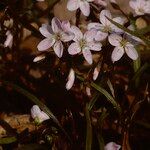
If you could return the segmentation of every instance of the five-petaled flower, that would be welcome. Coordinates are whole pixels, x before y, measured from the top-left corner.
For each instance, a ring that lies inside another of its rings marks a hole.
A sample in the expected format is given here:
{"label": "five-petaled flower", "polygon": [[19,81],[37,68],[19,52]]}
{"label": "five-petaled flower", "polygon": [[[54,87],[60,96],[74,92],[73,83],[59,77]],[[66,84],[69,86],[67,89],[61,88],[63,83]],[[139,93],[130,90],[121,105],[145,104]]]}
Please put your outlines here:
{"label": "five-petaled flower", "polygon": [[79,7],[80,9],[83,14],[83,15],[88,16],[89,16],[90,12],[90,6],[89,2],[93,2],[95,0],[68,0],[67,7],[68,10],[73,11],[77,10]]}
{"label": "five-petaled flower", "polygon": [[73,40],[74,42],[69,46],[68,50],[69,54],[73,55],[77,55],[76,54],[81,52],[82,51],[84,57],[89,64],[92,64],[93,63],[92,54],[90,50],[96,51],[100,51],[102,46],[103,45],[99,42],[95,42],[93,39],[95,35],[95,30],[89,30],[87,31],[83,34],[79,28],[75,26],[72,26],[71,29],[75,36]]}
{"label": "five-petaled flower", "polygon": [[61,58],[63,54],[63,46],[62,42],[66,42],[71,41],[74,37],[74,36],[71,32],[67,32],[63,30],[62,24],[58,18],[54,17],[51,22],[51,26],[50,26],[47,24],[43,24],[39,29],[41,33],[45,38],[45,39],[40,42],[37,47],[39,51],[43,51],[48,49],[53,46],[54,51],[59,58]]}
{"label": "five-petaled flower", "polygon": [[130,0],[129,4],[132,9],[134,9],[134,10],[137,16],[138,15],[150,14],[150,1],[148,0]]}
{"label": "five-petaled flower", "polygon": [[111,19],[116,22],[122,25],[125,21],[125,19],[120,17],[118,17],[112,18],[112,16],[109,10],[102,10],[100,14],[99,19],[101,23],[89,23],[88,26],[89,31],[91,29],[95,29],[97,30],[97,34],[95,36],[95,40],[97,41],[101,41],[105,39],[106,39],[109,34],[110,33],[114,33],[112,32],[119,33],[117,34],[123,33],[123,29],[122,31],[121,29],[117,27],[108,20],[107,17],[110,19]]}
{"label": "five-petaled flower", "polygon": [[51,119],[49,117],[45,112],[41,111],[38,105],[33,105],[33,107],[31,109],[31,115],[33,119],[34,119],[37,124],[39,124],[46,120]]}
{"label": "five-petaled flower", "polygon": [[119,35],[115,34],[111,34],[108,38],[110,44],[114,46],[115,46],[115,47],[112,53],[111,58],[113,62],[117,61],[122,57],[125,52],[126,52],[126,53],[132,60],[136,60],[138,58],[138,54],[135,48],[134,49],[134,45],[129,42],[125,39],[123,38]]}

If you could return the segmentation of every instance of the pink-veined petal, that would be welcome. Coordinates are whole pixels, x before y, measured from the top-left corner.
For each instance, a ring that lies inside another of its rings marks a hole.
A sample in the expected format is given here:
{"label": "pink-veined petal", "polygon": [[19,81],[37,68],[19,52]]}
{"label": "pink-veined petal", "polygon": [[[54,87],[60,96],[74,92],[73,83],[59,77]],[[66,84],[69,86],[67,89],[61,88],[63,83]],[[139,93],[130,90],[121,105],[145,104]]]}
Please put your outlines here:
{"label": "pink-veined petal", "polygon": [[108,40],[111,45],[116,46],[120,46],[120,42],[122,41],[122,37],[119,35],[115,34],[111,34],[110,36],[109,34]]}
{"label": "pink-veined petal", "polygon": [[50,38],[46,38],[40,42],[37,47],[39,51],[43,51],[48,49],[53,46],[54,42],[55,44],[55,39],[51,38],[50,40]]}
{"label": "pink-veined petal", "polygon": [[63,31],[68,32],[70,32],[71,29],[70,22],[66,20],[67,21],[62,21],[62,27]]}
{"label": "pink-veined petal", "polygon": [[60,58],[62,57],[63,53],[63,45],[61,41],[57,41],[54,45],[54,48],[53,46],[55,54]]}
{"label": "pink-veined petal", "polygon": [[5,43],[4,41],[4,47],[8,47],[11,48],[13,44],[13,37],[12,33],[8,30],[6,33],[6,37],[7,36]]}
{"label": "pink-veined petal", "polygon": [[90,42],[87,44],[90,49],[91,50],[96,51],[100,51],[102,47],[102,44],[99,42]]}
{"label": "pink-veined petal", "polygon": [[110,21],[105,17],[107,17],[111,19],[112,19],[112,16],[109,10],[102,10],[100,14],[100,22],[105,26],[110,25]]}
{"label": "pink-veined petal", "polygon": [[73,11],[78,9],[79,7],[79,1],[77,0],[68,0],[67,4],[67,8],[69,11]]}
{"label": "pink-veined petal", "polygon": [[99,23],[97,23],[91,22],[93,23],[89,23],[87,27],[88,30],[95,29],[99,30],[102,29],[103,25]]}
{"label": "pink-veined petal", "polygon": [[104,148],[104,150],[120,150],[121,146],[113,142],[110,142],[106,144]]}
{"label": "pink-veined petal", "polygon": [[86,31],[83,38],[88,42],[89,42],[93,41],[95,36],[97,32],[96,30],[92,29],[87,31]]}
{"label": "pink-veined petal", "polygon": [[113,62],[117,61],[123,56],[124,52],[124,51],[123,47],[115,47],[112,53],[111,58]]}
{"label": "pink-veined petal", "polygon": [[136,50],[132,44],[127,44],[125,47],[125,51],[128,56],[133,60],[136,60],[138,58],[138,54]]}
{"label": "pink-veined petal", "polygon": [[34,120],[41,112],[41,111],[38,105],[33,105],[31,109],[31,116]]}
{"label": "pink-veined petal", "polygon": [[82,1],[80,2],[80,6],[81,12],[82,12],[84,16],[89,16],[90,12],[90,4],[86,1]]}
{"label": "pink-veined petal", "polygon": [[80,43],[75,42],[71,44],[68,49],[68,53],[71,55],[75,55],[81,52],[81,48],[79,44]]}
{"label": "pink-veined petal", "polygon": [[71,89],[74,83],[75,79],[75,73],[73,69],[71,68],[68,76],[68,80],[66,84],[66,88],[67,90]]}
{"label": "pink-veined petal", "polygon": [[83,35],[81,31],[78,27],[74,26],[72,26],[71,29],[71,31],[75,36],[73,40],[76,41],[78,41],[82,39],[83,37]]}
{"label": "pink-veined petal", "polygon": [[44,112],[42,110],[41,112],[38,117],[39,117],[40,121],[42,122],[51,118]]}
{"label": "pink-veined petal", "polygon": [[60,20],[58,18],[54,17],[51,22],[53,32],[56,33],[60,32],[62,29]]}
{"label": "pink-veined petal", "polygon": [[89,48],[88,47],[84,47],[82,50],[83,55],[86,61],[90,64],[92,64],[93,63],[92,54]]}
{"label": "pink-veined petal", "polygon": [[51,36],[52,36],[53,32],[51,28],[48,24],[42,24],[42,25],[39,29],[39,30],[43,36],[44,36],[48,38]]}
{"label": "pink-veined petal", "polygon": [[95,36],[95,40],[98,41],[102,41],[107,38],[108,34],[109,33],[98,31]]}
{"label": "pink-veined petal", "polygon": [[73,40],[74,36],[74,34],[70,32],[71,33],[67,32],[61,32],[61,41],[66,42]]}

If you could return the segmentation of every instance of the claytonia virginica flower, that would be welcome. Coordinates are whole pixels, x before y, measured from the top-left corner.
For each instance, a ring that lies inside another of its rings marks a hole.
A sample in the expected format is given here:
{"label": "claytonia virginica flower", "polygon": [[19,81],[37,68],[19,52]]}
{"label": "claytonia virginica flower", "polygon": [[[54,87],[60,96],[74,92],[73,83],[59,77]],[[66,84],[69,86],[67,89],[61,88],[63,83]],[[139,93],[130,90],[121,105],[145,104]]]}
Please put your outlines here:
{"label": "claytonia virginica flower", "polygon": [[83,14],[83,15],[88,16],[89,16],[90,12],[90,6],[89,2],[93,2],[95,0],[68,0],[67,7],[68,10],[70,11],[74,11],[78,9],[79,7],[80,9]]}
{"label": "claytonia virginica flower", "polygon": [[6,37],[7,35],[6,40],[4,43],[4,47],[8,47],[11,48],[13,44],[13,37],[12,33],[8,30],[6,33]]}
{"label": "claytonia virginica flower", "polygon": [[108,38],[110,44],[114,46],[115,46],[115,47],[112,53],[111,58],[113,62],[118,61],[123,55],[125,52],[132,60],[136,60],[138,58],[138,54],[134,47],[135,46],[131,44],[131,43],[124,39],[119,35],[115,34],[111,34]]}
{"label": "claytonia virginica flower", "polygon": [[148,14],[150,14],[150,1],[148,0],[130,0],[129,4],[132,9],[134,9],[134,10],[137,16],[138,15],[143,15],[147,13]]}
{"label": "claytonia virginica flower", "polygon": [[122,147],[114,142],[110,142],[106,144],[104,148],[104,150],[118,150]]}
{"label": "claytonia virginica flower", "polygon": [[93,39],[93,38],[95,34],[95,30],[91,30],[87,31],[83,34],[79,28],[75,26],[72,26],[71,29],[75,36],[76,37],[72,40],[75,41],[69,46],[68,50],[69,54],[73,55],[77,55],[76,54],[81,52],[82,51],[84,57],[89,64],[92,64],[93,63],[92,54],[90,50],[96,51],[100,51],[102,46],[103,45],[99,42],[95,42]]}
{"label": "claytonia virginica flower", "polygon": [[38,105],[33,105],[33,107],[31,109],[31,115],[33,119],[34,119],[37,124],[39,124],[46,120],[51,119],[49,117],[45,112],[41,111]]}
{"label": "claytonia virginica flower", "polygon": [[114,32],[119,33],[123,33],[123,30],[120,29],[110,22],[106,17],[107,17],[118,23],[122,25],[124,23],[125,19],[120,17],[112,18],[112,16],[109,10],[102,10],[99,17],[101,23],[89,23],[88,26],[89,31],[91,29],[95,29],[97,30],[97,34],[95,36],[95,40],[97,41],[101,41],[107,38],[109,32],[110,33]]}
{"label": "claytonia virginica flower", "polygon": [[37,47],[39,51],[43,51],[48,49],[53,46],[54,51],[59,58],[61,58],[63,54],[63,46],[62,42],[67,42],[73,39],[74,35],[70,32],[67,32],[63,31],[62,25],[59,19],[55,17],[54,17],[51,22],[51,26],[50,26],[47,24],[43,24],[39,29],[41,33],[45,38],[45,39],[40,42]]}
{"label": "claytonia virginica flower", "polygon": [[66,88],[67,90],[71,89],[74,83],[75,79],[75,73],[73,69],[71,68],[68,76],[68,80],[66,84]]}

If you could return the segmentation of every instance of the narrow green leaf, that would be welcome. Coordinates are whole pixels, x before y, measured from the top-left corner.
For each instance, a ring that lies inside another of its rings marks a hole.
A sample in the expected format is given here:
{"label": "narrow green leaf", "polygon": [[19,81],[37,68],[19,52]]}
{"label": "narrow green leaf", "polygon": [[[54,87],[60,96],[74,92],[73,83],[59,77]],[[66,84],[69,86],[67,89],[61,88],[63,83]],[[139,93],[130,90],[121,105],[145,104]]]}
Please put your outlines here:
{"label": "narrow green leaf", "polygon": [[88,109],[88,104],[86,104],[85,113],[86,120],[87,124],[86,133],[86,150],[91,150],[92,146],[92,125],[91,124],[90,113]]}
{"label": "narrow green leaf", "polygon": [[7,137],[3,138],[0,138],[0,144],[9,144],[13,143],[17,141],[17,138],[15,137]]}
{"label": "narrow green leaf", "polygon": [[[113,97],[103,88],[93,82],[91,82],[91,86],[105,96],[110,103],[112,104],[115,109],[117,109],[118,112],[121,113],[121,108],[119,104],[117,104],[117,103]],[[84,82],[84,78],[82,78],[82,77],[77,75],[77,78],[82,81]]]}
{"label": "narrow green leaf", "polygon": [[115,98],[115,94],[113,86],[110,80],[108,79],[107,83],[109,87],[113,97]]}

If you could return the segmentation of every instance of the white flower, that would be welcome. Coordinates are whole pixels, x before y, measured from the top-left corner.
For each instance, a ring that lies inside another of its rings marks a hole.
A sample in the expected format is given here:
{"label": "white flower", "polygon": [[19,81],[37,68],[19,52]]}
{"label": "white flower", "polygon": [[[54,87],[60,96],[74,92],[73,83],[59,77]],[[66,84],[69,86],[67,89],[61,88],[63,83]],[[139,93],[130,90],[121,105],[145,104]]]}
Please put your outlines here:
{"label": "white flower", "polygon": [[8,47],[11,48],[13,44],[13,37],[12,33],[8,30],[6,33],[6,37],[7,35],[6,40],[4,43],[4,47]]}
{"label": "white flower", "polygon": [[83,15],[88,16],[89,16],[90,12],[90,6],[89,2],[93,2],[95,0],[68,0],[67,7],[68,10],[70,11],[74,11],[78,9],[79,7],[80,9],[83,14]]}
{"label": "white flower", "polygon": [[134,10],[137,16],[138,15],[143,15],[147,13],[148,14],[150,14],[150,1],[148,0],[130,0],[129,4],[132,9],[134,9]]}
{"label": "white flower", "polygon": [[106,144],[104,148],[104,150],[118,150],[122,147],[114,142],[110,142]]}
{"label": "white flower", "polygon": [[75,79],[75,73],[73,69],[71,68],[68,76],[68,80],[66,84],[66,89],[69,90],[71,89],[74,83]]}
{"label": "white flower", "polygon": [[41,123],[46,120],[51,119],[49,117],[45,112],[41,111],[38,105],[34,105],[31,109],[31,114],[32,118],[37,122],[35,123],[39,123],[37,124]]}
{"label": "white flower", "polygon": [[52,19],[51,26],[47,25],[49,24],[43,24],[39,29],[41,33],[45,38],[45,39],[40,42],[37,47],[39,51],[43,51],[48,49],[53,46],[54,51],[55,53],[59,58],[62,57],[63,53],[63,46],[62,42],[67,42],[73,39],[74,35],[72,33],[63,31],[62,25],[59,19],[55,17]]}
{"label": "white flower", "polygon": [[118,23],[122,25],[125,21],[125,19],[120,17],[112,18],[112,16],[109,10],[102,10],[99,17],[101,23],[89,23],[88,26],[89,31],[91,29],[95,29],[97,30],[97,34],[95,36],[95,40],[97,41],[101,41],[107,38],[109,32],[110,33],[115,32],[119,34],[124,32],[123,31],[122,29],[121,31],[121,29],[117,27],[109,21],[106,17],[107,17]]}
{"label": "white flower", "polygon": [[93,41],[93,39],[95,35],[95,30],[90,30],[85,32],[83,36],[83,34],[78,27],[74,26],[71,27],[73,34],[74,32],[75,38],[73,40],[74,42],[69,46],[68,50],[69,54],[73,55],[77,55],[76,54],[81,52],[82,51],[84,57],[89,64],[92,64],[93,63],[92,54],[90,50],[96,51],[100,51],[102,46],[103,45],[99,42],[97,42]]}
{"label": "white flower", "polygon": [[45,55],[40,55],[36,57],[35,57],[33,61],[33,62],[37,62],[42,60],[45,59]]}
{"label": "white flower", "polygon": [[136,60],[138,58],[138,54],[135,48],[134,49],[134,45],[131,44],[131,43],[124,39],[119,35],[115,34],[111,34],[108,38],[110,44],[116,47],[114,49],[111,56],[113,62],[117,61],[122,57],[125,52],[126,52],[126,53],[132,60]]}

